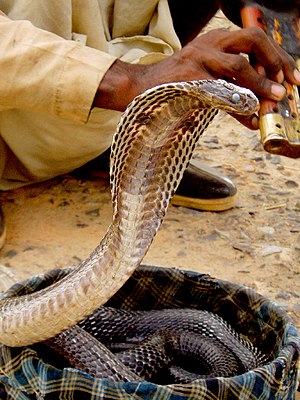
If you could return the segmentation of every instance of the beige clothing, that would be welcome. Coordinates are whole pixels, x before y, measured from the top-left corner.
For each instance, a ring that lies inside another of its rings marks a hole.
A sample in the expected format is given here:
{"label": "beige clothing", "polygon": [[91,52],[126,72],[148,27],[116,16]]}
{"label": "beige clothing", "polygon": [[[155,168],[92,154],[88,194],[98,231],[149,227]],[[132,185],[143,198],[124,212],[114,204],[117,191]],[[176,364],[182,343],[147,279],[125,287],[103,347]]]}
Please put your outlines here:
{"label": "beige clothing", "polygon": [[167,0],[0,0],[0,74],[1,78],[0,83],[0,191],[53,177],[78,167],[100,154],[109,147],[120,113],[102,109],[91,109],[92,102],[102,77],[117,57],[131,63],[153,63],[161,60],[180,48],[180,43],[174,31]]}

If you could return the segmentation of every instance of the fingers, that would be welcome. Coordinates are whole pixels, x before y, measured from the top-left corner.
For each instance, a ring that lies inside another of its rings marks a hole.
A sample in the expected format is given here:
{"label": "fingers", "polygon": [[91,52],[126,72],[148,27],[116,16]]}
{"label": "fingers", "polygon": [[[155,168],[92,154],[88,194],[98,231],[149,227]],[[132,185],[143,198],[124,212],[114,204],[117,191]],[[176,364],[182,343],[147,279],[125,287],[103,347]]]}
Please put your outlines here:
{"label": "fingers", "polygon": [[242,52],[254,56],[255,58],[264,68],[268,77],[274,81],[279,81],[278,77],[283,77],[292,84],[300,84],[299,80],[294,75],[294,71],[296,67],[295,63],[292,57],[287,54],[276,42],[265,34],[262,29],[256,27],[252,28],[246,28],[238,31],[232,32],[232,35],[228,36],[228,42],[223,44],[225,52],[234,53],[238,53]]}
{"label": "fingers", "polygon": [[254,28],[247,28],[232,32],[228,32],[229,34],[225,37],[222,43],[222,48],[226,53],[237,54],[244,53],[255,57],[256,60],[268,71],[268,75],[271,79],[276,80],[276,76],[282,68],[283,61],[280,56],[275,46],[275,42],[270,39],[263,31],[261,28],[256,27]]}
{"label": "fingers", "polygon": [[289,56],[280,46],[275,43],[276,46],[278,51],[281,55],[282,59],[286,59],[287,56],[289,58],[283,63],[283,67],[282,69],[285,79],[293,85],[295,85],[299,86],[300,84],[300,73],[295,62],[292,57]]}
{"label": "fingers", "polygon": [[[285,94],[285,90],[281,83],[285,80],[294,85],[300,85],[300,74],[293,59],[276,43],[264,33],[262,29],[258,28],[247,28],[231,32],[220,30],[214,30],[203,36],[196,39],[194,45],[198,51],[198,56],[202,57],[201,63],[215,78],[222,77],[239,85],[249,88],[258,96],[277,100],[281,100]],[[242,53],[246,54],[255,59],[261,65],[260,70],[256,71],[254,67],[250,64],[248,60]]]}
{"label": "fingers", "polygon": [[240,86],[246,87],[252,90],[257,96],[269,98],[276,100],[280,100],[285,94],[285,88],[280,84],[277,81],[269,79],[264,73],[258,72],[252,67],[244,56],[228,54],[226,54],[226,63],[222,63],[222,68],[218,71],[224,75],[221,75],[228,80]]}

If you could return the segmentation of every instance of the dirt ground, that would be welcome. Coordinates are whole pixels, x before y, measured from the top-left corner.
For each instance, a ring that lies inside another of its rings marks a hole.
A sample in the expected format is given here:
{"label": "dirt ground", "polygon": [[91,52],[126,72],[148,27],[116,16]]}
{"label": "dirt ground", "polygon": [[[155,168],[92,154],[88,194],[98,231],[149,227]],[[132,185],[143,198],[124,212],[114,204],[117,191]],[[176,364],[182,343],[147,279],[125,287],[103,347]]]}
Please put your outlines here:
{"label": "dirt ground", "polygon": [[[300,330],[300,166],[299,161],[269,154],[262,149],[258,132],[250,131],[225,114],[219,114],[203,138],[194,156],[201,161],[232,178],[238,189],[238,196],[235,208],[224,212],[201,212],[181,207],[170,206],[163,223],[144,261],[149,264],[195,270],[220,278],[246,285],[282,305],[292,317],[296,325]],[[111,220],[110,190],[108,181],[88,174],[71,174],[42,183],[1,194],[1,201],[7,221],[7,241],[0,253],[0,262],[21,278],[25,278],[52,268],[72,265],[86,258],[103,236]]]}

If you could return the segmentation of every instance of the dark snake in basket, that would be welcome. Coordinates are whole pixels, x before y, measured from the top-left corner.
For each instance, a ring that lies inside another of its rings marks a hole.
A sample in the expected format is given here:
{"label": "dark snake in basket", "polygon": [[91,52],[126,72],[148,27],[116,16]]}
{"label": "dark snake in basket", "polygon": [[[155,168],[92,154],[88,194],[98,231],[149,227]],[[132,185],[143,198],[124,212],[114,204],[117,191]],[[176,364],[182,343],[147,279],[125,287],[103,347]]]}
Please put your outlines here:
{"label": "dark snake in basket", "polygon": [[51,339],[47,340],[45,344],[64,357],[68,364],[87,372],[94,377],[126,381],[136,381],[145,380],[160,384],[181,383],[187,383],[201,378],[228,377],[241,374],[263,364],[268,359],[248,341],[239,336],[222,318],[208,311],[193,309],[170,309],[139,311],[122,310],[109,307],[101,307],[74,327],[69,329]]}
{"label": "dark snake in basket", "polygon": [[[220,80],[207,80],[165,84],[148,90],[134,99],[122,115],[113,139],[111,157],[111,186],[113,209],[113,219],[103,239],[90,256],[63,279],[47,288],[32,294],[4,299],[0,302],[0,341],[9,346],[24,346],[49,339],[59,334],[62,340],[64,335],[69,335],[77,353],[81,348],[77,338],[78,333],[81,329],[77,323],[102,305],[115,293],[119,290],[140,264],[161,224],[171,198],[177,187],[184,171],[203,132],[220,109],[235,114],[252,114],[258,109],[258,102],[255,96],[248,90]],[[230,334],[235,341],[226,336],[223,348],[233,349],[240,359],[233,369],[233,374],[244,368],[249,369],[261,361],[252,348],[246,345],[244,351],[236,350],[239,344],[245,343],[234,334]],[[205,313],[196,318],[197,324],[209,334],[202,334],[205,343],[202,347],[209,349],[215,346],[220,350],[220,338],[225,330],[223,323],[215,326],[214,333],[210,334],[210,326],[220,319]],[[181,322],[175,328],[174,334],[167,329],[160,339],[154,334],[149,340],[153,342],[147,348],[157,347],[157,340],[164,341],[166,347],[171,348],[174,353],[186,347],[186,343],[195,343],[189,334],[185,337],[179,334]],[[169,311],[165,312],[156,325],[161,326]],[[92,347],[90,335],[87,339],[81,339],[83,343],[87,340],[88,347]],[[123,324],[131,317],[125,315]],[[138,314],[137,319],[148,318]],[[87,322],[81,326],[88,327]]]}

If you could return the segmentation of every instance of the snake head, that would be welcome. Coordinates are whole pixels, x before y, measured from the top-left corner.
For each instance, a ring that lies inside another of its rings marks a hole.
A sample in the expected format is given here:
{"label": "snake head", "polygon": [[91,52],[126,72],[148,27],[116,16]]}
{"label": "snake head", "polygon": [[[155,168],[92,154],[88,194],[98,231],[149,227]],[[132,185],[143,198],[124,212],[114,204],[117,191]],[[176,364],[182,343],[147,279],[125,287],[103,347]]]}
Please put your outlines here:
{"label": "snake head", "polygon": [[258,111],[259,107],[259,102],[257,98],[251,90],[233,84],[220,79],[216,80],[211,80],[195,81],[192,83],[197,85],[201,93],[201,99],[204,105],[223,110],[230,113],[245,115],[250,115]]}

